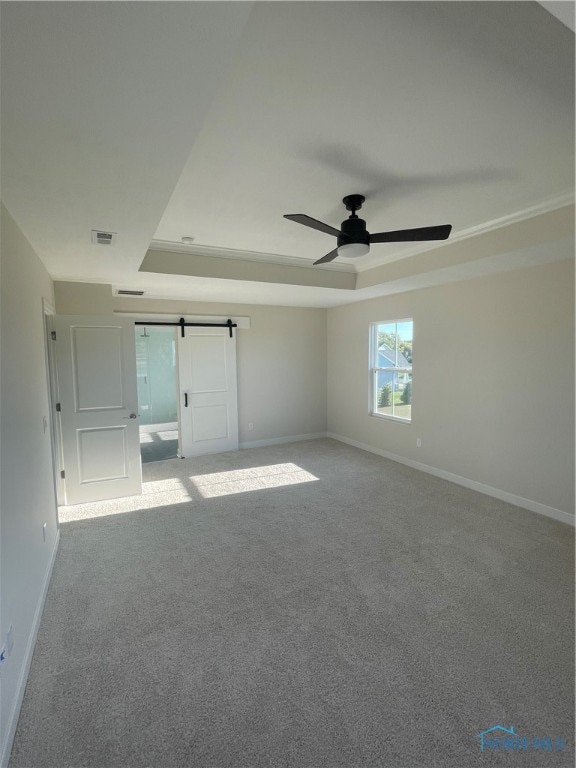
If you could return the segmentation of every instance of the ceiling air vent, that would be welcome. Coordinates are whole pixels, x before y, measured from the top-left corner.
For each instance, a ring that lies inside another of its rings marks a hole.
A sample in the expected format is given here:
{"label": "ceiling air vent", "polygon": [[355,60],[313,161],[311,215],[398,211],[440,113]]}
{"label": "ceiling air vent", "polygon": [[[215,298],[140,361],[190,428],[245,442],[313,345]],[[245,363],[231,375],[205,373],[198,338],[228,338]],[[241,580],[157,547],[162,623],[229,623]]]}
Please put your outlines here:
{"label": "ceiling air vent", "polygon": [[144,295],[144,291],[140,290],[128,290],[120,289],[117,291],[117,295],[137,296],[141,296]]}
{"label": "ceiling air vent", "polygon": [[97,244],[111,246],[115,241],[115,233],[107,232],[99,230],[92,230],[91,235],[92,243]]}

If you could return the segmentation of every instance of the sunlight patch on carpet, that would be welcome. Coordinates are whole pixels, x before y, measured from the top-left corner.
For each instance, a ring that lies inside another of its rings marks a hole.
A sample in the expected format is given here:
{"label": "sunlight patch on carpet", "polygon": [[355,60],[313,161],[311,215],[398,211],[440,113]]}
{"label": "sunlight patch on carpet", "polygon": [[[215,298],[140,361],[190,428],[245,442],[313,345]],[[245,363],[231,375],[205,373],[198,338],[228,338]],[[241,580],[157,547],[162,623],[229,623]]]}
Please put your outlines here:
{"label": "sunlight patch on carpet", "polygon": [[[146,481],[142,485],[142,494],[133,496],[59,508],[59,522],[63,523],[166,507],[174,505],[244,493],[295,485],[316,481],[320,479],[292,462],[227,471]],[[180,467],[179,460],[173,467]]]}
{"label": "sunlight patch on carpet", "polygon": [[191,476],[190,480],[198,490],[203,498],[212,498],[241,493],[305,483],[319,480],[318,478],[300,467],[292,463],[284,463],[231,471],[212,473],[204,475]]}
{"label": "sunlight patch on carpet", "polygon": [[190,501],[192,497],[185,481],[178,478],[170,478],[163,480],[144,482],[142,486],[142,494],[97,502],[59,507],[59,523],[64,523],[106,516],[122,514],[138,511],[165,507]]}

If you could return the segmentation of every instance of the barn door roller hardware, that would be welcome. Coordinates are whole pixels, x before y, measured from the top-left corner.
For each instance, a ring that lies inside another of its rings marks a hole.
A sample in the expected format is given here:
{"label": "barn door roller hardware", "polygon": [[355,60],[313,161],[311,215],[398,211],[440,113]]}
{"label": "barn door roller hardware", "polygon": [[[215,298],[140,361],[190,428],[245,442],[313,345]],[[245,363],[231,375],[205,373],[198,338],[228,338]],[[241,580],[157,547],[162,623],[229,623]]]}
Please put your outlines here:
{"label": "barn door roller hardware", "polygon": [[185,337],[185,327],[225,327],[229,329],[229,335],[231,339],[233,336],[233,331],[232,329],[237,327],[237,323],[233,323],[231,319],[229,319],[224,323],[209,323],[185,322],[184,318],[180,318],[179,322],[161,322],[139,321],[135,322],[135,325],[153,326],[176,326],[181,328],[181,336]]}

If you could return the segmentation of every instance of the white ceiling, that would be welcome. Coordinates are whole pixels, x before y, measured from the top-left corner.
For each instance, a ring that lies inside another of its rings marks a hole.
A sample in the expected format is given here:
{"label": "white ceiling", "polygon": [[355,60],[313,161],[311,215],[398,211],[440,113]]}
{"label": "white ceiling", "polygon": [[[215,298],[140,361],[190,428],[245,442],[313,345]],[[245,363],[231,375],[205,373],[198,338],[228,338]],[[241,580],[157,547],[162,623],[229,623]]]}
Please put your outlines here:
{"label": "white ceiling", "polygon": [[[340,199],[356,191],[368,197],[362,212],[371,231],[452,223],[455,242],[565,206],[574,198],[574,33],[537,2],[263,2],[2,3],[2,199],[54,277],[144,288],[149,296],[202,300],[327,306],[366,298],[367,292],[289,283],[294,264],[316,271],[310,264],[335,246],[331,237],[285,220],[283,213],[306,213],[337,227],[346,214]],[[432,246],[375,245],[368,256],[319,269],[364,273]],[[223,277],[223,259],[286,264],[286,278],[278,283]],[[177,250],[183,234],[195,237],[186,276],[163,273],[161,250]],[[567,258],[566,237],[550,230],[549,247],[540,258]],[[118,233],[117,245],[108,249],[90,243],[90,231],[97,227]],[[195,272],[193,256],[210,257],[216,277]],[[502,242],[502,258],[486,264],[486,272],[510,267],[510,249]],[[155,272],[138,272],[149,246]],[[370,296],[391,292],[385,280],[370,289]],[[415,274],[400,285],[402,290],[424,284]],[[434,279],[463,279],[465,269],[444,278],[440,270]],[[526,251],[526,264],[538,258]]]}

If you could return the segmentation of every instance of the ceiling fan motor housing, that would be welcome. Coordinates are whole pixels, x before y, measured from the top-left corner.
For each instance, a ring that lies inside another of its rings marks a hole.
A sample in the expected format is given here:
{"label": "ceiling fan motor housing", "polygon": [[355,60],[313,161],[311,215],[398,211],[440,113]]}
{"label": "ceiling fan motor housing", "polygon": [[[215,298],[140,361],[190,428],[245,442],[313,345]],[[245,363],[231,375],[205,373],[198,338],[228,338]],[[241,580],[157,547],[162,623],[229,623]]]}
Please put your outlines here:
{"label": "ceiling fan motor housing", "polygon": [[368,245],[370,236],[366,229],[366,223],[363,219],[353,216],[343,221],[341,225],[341,232],[338,238],[338,247],[352,243],[362,243]]}

